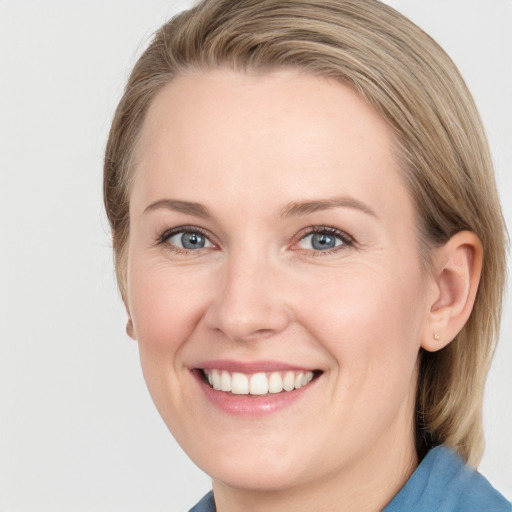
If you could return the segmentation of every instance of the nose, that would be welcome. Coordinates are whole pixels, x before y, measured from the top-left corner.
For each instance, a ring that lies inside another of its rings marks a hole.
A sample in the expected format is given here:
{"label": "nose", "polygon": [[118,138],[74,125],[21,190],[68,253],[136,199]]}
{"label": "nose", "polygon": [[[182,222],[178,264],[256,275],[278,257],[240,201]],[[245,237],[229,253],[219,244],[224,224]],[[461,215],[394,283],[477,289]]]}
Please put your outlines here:
{"label": "nose", "polygon": [[210,304],[205,314],[204,318],[206,325],[234,341],[245,341],[272,336],[286,329],[291,320],[291,314],[283,298],[283,288],[278,269],[263,254],[255,257],[246,254],[232,258],[226,263],[219,275],[219,285],[215,298]]}

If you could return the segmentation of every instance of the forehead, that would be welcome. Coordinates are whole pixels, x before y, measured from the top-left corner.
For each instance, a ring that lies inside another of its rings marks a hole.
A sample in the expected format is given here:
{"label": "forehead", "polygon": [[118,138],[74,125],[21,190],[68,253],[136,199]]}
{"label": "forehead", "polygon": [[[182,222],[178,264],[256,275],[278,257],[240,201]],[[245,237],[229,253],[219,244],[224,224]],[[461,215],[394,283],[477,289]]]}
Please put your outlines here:
{"label": "forehead", "polygon": [[204,193],[206,201],[210,191],[223,195],[236,193],[241,204],[257,200],[259,191],[269,200],[269,190],[276,191],[276,199],[289,200],[313,198],[317,195],[324,197],[348,193],[375,203],[383,201],[382,187],[398,186],[403,188],[398,170],[393,133],[384,120],[349,87],[338,82],[305,74],[295,70],[282,70],[266,74],[244,73],[227,70],[216,70],[179,76],[159,93],[150,106],[138,145],[134,195],[147,201],[159,199],[164,192],[187,200]]}

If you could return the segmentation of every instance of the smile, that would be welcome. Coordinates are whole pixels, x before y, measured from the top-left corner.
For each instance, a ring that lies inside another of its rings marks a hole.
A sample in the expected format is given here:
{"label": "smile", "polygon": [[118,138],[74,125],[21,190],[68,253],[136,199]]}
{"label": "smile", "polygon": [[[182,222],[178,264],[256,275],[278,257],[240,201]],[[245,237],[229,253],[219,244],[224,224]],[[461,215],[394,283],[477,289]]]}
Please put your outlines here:
{"label": "smile", "polygon": [[309,384],[315,376],[315,372],[309,371],[260,372],[251,374],[215,369],[203,369],[202,371],[206,382],[215,390],[233,394],[234,395],[255,395],[260,396],[270,394],[275,394],[292,391],[303,387]]}

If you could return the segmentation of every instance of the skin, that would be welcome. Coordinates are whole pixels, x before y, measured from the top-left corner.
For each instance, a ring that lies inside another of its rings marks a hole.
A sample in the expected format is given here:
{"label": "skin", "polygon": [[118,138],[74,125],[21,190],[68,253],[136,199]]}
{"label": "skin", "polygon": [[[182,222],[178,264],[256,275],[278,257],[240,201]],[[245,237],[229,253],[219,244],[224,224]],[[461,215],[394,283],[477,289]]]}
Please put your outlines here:
{"label": "skin", "polygon": [[[445,250],[436,257],[444,271],[426,275],[419,252],[414,205],[400,176],[391,129],[354,91],[339,83],[287,70],[261,75],[218,70],[180,76],[160,92],[152,103],[138,144],[136,173],[131,194],[126,306],[131,320],[129,332],[138,341],[142,366],[150,393],[167,426],[190,457],[212,477],[218,511],[247,510],[382,510],[417,466],[413,422],[418,352],[422,344],[435,351],[450,340],[432,341],[432,329],[443,328],[449,315],[441,291],[450,289],[450,298],[471,295],[472,286],[455,286],[449,262],[475,261],[473,247],[466,239],[458,242],[458,260]],[[322,371],[297,401],[282,410],[253,418],[232,416],[214,406],[205,397],[192,370],[203,360],[219,360],[251,362],[272,360]],[[310,226],[332,227],[349,236],[331,251],[314,250],[308,235]],[[185,251],[179,248],[180,236],[162,237],[167,230],[189,225],[204,232],[210,242],[204,248]],[[202,205],[203,209],[162,205],[148,206],[165,199]],[[290,208],[300,202],[335,200],[337,205],[316,204],[316,208]],[[458,313],[461,323],[468,307],[463,306]],[[446,273],[450,285],[440,286]]]}

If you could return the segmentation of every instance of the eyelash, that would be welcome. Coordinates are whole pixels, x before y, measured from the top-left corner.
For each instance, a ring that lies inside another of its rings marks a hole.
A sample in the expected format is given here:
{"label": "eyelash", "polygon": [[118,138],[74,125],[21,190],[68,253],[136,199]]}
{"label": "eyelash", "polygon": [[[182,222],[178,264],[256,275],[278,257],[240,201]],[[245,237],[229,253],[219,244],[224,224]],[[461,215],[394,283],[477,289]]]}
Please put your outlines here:
{"label": "eyelash", "polygon": [[211,240],[211,236],[204,230],[195,226],[180,226],[178,227],[172,228],[165,231],[157,237],[156,241],[156,245],[162,245],[166,244],[170,250],[176,253],[182,254],[186,255],[197,251],[197,249],[192,250],[178,247],[169,243],[168,242],[171,237],[180,234],[198,234],[202,236],[206,239],[215,247],[215,244]]}
{"label": "eyelash", "polygon": [[[325,250],[304,249],[298,248],[292,250],[299,250],[312,251],[314,256],[326,256],[348,247],[352,247],[356,244],[354,238],[345,232],[335,228],[327,226],[310,226],[300,231],[298,240],[292,244],[297,245],[307,237],[316,234],[325,234],[336,238],[343,243],[331,249]],[[211,241],[211,236],[204,230],[195,226],[181,226],[166,230],[157,237],[156,241],[156,245],[162,245],[166,244],[171,251],[177,253],[186,255],[197,251],[198,249],[191,250],[175,246],[167,242],[171,237],[176,235],[189,233],[194,234],[199,234],[207,239],[211,243],[213,247],[217,247],[215,243]]]}
{"label": "eyelash", "polygon": [[327,256],[355,245],[355,241],[354,238],[345,232],[333,227],[325,226],[310,226],[301,231],[299,240],[292,245],[297,245],[307,237],[316,234],[325,234],[333,237],[341,241],[342,244],[331,249],[325,250],[303,249],[298,248],[294,250],[307,250],[312,251],[313,256],[316,257]]}

